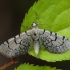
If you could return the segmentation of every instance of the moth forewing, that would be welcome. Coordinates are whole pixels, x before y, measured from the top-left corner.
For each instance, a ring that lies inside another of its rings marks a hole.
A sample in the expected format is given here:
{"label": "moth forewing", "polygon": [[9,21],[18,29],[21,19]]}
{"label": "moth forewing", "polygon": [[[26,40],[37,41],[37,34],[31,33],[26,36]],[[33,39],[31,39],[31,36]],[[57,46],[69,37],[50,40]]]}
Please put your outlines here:
{"label": "moth forewing", "polygon": [[[42,44],[46,51],[47,49],[49,52],[56,53],[63,53],[70,49],[70,40],[68,39],[64,36],[62,36],[56,33],[45,30],[43,33],[43,34],[40,35],[40,36],[42,43]],[[40,34],[42,31],[43,30],[40,30]]]}
{"label": "moth forewing", "polygon": [[10,58],[16,57],[22,54],[23,54],[27,53],[31,43],[31,36],[26,35],[30,33],[30,31],[27,31],[27,34],[24,32],[19,35],[17,35],[14,37],[9,39],[2,44],[1,44],[0,48],[0,52],[7,57]]}

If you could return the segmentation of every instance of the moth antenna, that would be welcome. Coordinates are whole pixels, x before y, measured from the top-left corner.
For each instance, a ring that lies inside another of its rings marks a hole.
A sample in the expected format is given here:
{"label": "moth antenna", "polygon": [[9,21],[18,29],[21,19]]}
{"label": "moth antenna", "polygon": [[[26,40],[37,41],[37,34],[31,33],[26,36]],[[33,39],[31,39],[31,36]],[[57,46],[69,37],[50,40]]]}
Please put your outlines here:
{"label": "moth antenna", "polygon": [[51,26],[48,24],[39,24],[38,15],[38,14],[35,10],[36,16],[36,24],[39,25],[37,24],[42,25],[48,25]]}
{"label": "moth antenna", "polygon": [[35,10],[36,16],[36,24],[38,24],[38,14]]}
{"label": "moth antenna", "polygon": [[28,29],[30,29],[32,28],[24,25],[21,25],[24,27]]}
{"label": "moth antenna", "polygon": [[41,24],[38,26],[43,25],[44,25],[47,26],[45,25],[52,26],[49,24]]}

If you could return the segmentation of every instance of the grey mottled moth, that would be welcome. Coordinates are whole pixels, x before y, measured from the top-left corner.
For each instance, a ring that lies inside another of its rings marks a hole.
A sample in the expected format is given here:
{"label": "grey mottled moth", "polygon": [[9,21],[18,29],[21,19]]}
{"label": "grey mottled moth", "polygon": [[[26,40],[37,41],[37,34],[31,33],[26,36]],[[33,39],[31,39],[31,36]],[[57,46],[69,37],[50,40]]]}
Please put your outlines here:
{"label": "grey mottled moth", "polygon": [[14,37],[9,39],[2,44],[0,46],[0,53],[4,55],[9,58],[13,58],[20,55],[24,54],[28,52],[30,47],[32,46],[32,42],[33,44],[35,53],[37,56],[39,52],[39,48],[41,44],[43,47],[43,49],[47,50],[52,53],[56,53],[54,54],[58,53],[56,54],[61,53],[63,53],[70,49],[70,40],[64,36],[62,36],[56,33],[52,32],[51,32],[47,30],[40,29],[38,28],[36,23],[33,23],[32,25],[32,29],[24,32],[19,35],[17,35]]}

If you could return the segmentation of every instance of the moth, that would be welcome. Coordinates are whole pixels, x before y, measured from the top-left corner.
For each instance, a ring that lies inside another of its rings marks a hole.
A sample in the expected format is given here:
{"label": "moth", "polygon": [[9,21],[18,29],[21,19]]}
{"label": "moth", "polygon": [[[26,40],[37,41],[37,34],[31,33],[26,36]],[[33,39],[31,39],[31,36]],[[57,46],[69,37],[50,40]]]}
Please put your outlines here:
{"label": "moth", "polygon": [[62,36],[56,33],[48,31],[49,30],[39,29],[37,24],[35,23],[33,23],[31,27],[33,28],[30,30],[28,30],[24,32],[19,35],[16,35],[16,36],[9,39],[0,45],[0,53],[4,55],[9,58],[12,58],[17,57],[17,56],[26,54],[30,49],[32,45],[34,46],[34,50],[36,55],[38,55],[40,46],[42,45],[43,49],[44,49],[50,52],[51,53],[55,53],[56,54],[60,53],[61,54],[65,52],[70,49],[70,40],[64,36]]}

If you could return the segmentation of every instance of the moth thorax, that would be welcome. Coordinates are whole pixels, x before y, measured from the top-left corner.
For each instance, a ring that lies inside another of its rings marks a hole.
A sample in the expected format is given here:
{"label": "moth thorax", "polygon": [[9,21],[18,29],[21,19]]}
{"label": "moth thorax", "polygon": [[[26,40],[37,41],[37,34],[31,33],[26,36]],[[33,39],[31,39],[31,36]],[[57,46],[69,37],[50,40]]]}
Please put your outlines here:
{"label": "moth thorax", "polygon": [[32,31],[32,32],[35,37],[38,33],[36,28],[33,28]]}

